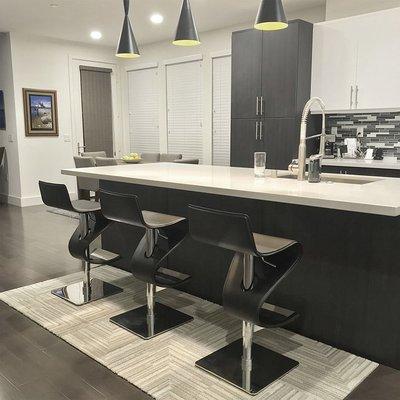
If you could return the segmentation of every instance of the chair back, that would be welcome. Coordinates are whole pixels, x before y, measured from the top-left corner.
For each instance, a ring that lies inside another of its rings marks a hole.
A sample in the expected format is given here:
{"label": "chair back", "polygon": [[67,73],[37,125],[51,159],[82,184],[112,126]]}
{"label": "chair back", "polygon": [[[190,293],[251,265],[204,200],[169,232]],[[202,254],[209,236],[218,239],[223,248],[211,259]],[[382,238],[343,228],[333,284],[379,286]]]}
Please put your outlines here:
{"label": "chair back", "polygon": [[93,158],[93,157],[74,156],[74,161],[76,169],[77,168],[84,168],[95,167],[95,162]]}
{"label": "chair back", "polygon": [[189,229],[191,237],[200,242],[241,253],[247,254],[256,255],[257,253],[249,218],[247,214],[236,213],[221,211],[193,205],[189,205]]}
{"label": "chair back", "polygon": [[[77,177],[77,182],[78,190],[83,190],[96,192],[99,188],[99,180],[97,179],[81,177]],[[95,167],[95,161],[93,157],[84,156],[75,156],[74,158],[75,168],[86,168]]]}
{"label": "chair back", "polygon": [[105,151],[95,151],[93,152],[82,152],[82,157],[93,157],[91,158],[100,157],[105,157],[107,156]]}
{"label": "chair back", "polygon": [[118,165],[117,159],[113,158],[103,157],[97,157],[96,156],[95,161],[96,166],[100,167],[101,166],[109,166]]}
{"label": "chair back", "polygon": [[160,153],[141,153],[141,156],[142,162],[147,163],[155,163],[160,161]]}
{"label": "chair back", "polygon": [[61,209],[68,211],[74,211],[67,188],[64,184],[58,184],[39,181],[39,186],[43,203],[48,206]]}
{"label": "chair back", "polygon": [[179,160],[175,160],[174,163],[187,164],[192,164],[196,165],[199,164],[199,159],[177,159]]}
{"label": "chair back", "polygon": [[177,160],[181,160],[182,158],[182,154],[171,154],[161,153],[160,156],[160,162],[173,162]]}
{"label": "chair back", "polygon": [[132,194],[122,194],[101,189],[100,190],[100,202],[103,215],[110,220],[131,225],[145,228],[147,227],[145,223],[139,202],[138,197]]}

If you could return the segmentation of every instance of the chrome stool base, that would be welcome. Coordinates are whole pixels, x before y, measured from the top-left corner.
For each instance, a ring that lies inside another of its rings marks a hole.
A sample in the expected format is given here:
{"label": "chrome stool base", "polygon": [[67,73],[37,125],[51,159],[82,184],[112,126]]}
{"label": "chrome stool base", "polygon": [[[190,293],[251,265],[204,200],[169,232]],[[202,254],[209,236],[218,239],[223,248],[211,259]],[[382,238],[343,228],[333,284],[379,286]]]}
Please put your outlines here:
{"label": "chrome stool base", "polygon": [[168,331],[193,320],[193,317],[157,302],[156,301],[154,308],[154,316],[153,321],[148,315],[148,306],[146,305],[113,317],[109,321],[132,333],[144,339],[149,339]]}
{"label": "chrome stool base", "polygon": [[299,365],[297,361],[288,358],[257,344],[253,344],[252,363],[251,371],[246,371],[242,366],[243,345],[242,338],[232,343],[196,362],[196,366],[235,386],[251,395],[255,395]]}
{"label": "chrome stool base", "polygon": [[52,294],[69,302],[77,306],[84,305],[94,301],[108,297],[123,291],[122,289],[109,283],[100,280],[95,278],[91,278],[88,284],[82,281],[71,284],[51,291]]}

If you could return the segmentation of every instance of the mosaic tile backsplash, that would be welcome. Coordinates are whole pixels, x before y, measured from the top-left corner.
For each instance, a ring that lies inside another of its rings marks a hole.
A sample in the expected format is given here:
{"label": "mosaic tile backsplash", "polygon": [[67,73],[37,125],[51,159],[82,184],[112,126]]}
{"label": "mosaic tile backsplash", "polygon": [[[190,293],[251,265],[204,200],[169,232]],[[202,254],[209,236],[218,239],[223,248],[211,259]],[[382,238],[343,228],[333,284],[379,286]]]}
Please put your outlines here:
{"label": "mosaic tile backsplash", "polygon": [[336,142],[339,145],[344,144],[344,139],[349,138],[359,138],[363,149],[372,148],[382,148],[385,156],[396,156],[400,161],[400,112],[381,112],[383,113],[360,114],[334,114],[328,115],[326,123],[328,134],[335,134]]}

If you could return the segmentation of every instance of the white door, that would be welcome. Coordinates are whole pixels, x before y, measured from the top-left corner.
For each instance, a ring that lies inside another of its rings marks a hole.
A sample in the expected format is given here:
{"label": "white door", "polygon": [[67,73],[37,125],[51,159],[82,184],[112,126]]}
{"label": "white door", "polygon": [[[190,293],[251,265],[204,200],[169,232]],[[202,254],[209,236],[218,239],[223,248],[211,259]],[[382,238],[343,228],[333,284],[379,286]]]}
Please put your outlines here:
{"label": "white door", "polygon": [[198,158],[202,163],[203,157],[202,111],[202,61],[189,62],[170,65],[166,66],[167,86],[167,115],[168,137],[168,153],[182,154],[184,158]]}
{"label": "white door", "polygon": [[213,166],[214,165],[230,166],[230,141],[231,119],[231,56],[226,56],[213,59],[213,116],[212,159]]}
{"label": "white door", "polygon": [[322,98],[326,104],[328,110],[343,110],[355,107],[355,88],[357,65],[357,27],[352,22],[351,18],[336,21],[318,24],[314,25],[313,54],[312,79],[312,96],[317,96]]}
{"label": "white door", "polygon": [[159,101],[158,68],[148,68],[150,69],[136,70],[128,72],[129,98],[129,137],[130,151],[140,153],[146,152],[157,153],[160,151],[159,137]]}
{"label": "white door", "polygon": [[360,20],[357,84],[358,88],[358,109],[379,108],[400,108],[400,9],[397,8],[381,12],[364,15],[356,18]]}

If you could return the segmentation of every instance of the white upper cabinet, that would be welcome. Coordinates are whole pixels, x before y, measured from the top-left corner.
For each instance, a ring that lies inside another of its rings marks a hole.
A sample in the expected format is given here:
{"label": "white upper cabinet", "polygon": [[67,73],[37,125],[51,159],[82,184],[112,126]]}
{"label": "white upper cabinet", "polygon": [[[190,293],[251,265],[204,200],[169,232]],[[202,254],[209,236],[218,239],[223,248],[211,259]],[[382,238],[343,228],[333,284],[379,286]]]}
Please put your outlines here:
{"label": "white upper cabinet", "polygon": [[388,10],[317,24],[314,27],[313,69],[312,78],[312,95],[321,97],[326,103],[327,110],[375,109],[388,108],[400,108],[400,40],[400,8]]}
{"label": "white upper cabinet", "polygon": [[396,8],[382,12],[364,15],[359,17],[359,21],[361,29],[358,41],[358,64],[357,71],[358,105],[358,109],[383,108],[400,108],[400,9]]}
{"label": "white upper cabinet", "polygon": [[355,39],[355,33],[352,25],[347,19],[338,21],[319,24],[314,25],[313,54],[312,77],[312,86],[311,91],[313,96],[321,97],[326,104],[327,109],[334,110],[353,108],[357,63],[357,43]]}

